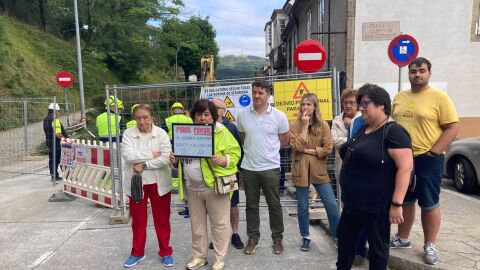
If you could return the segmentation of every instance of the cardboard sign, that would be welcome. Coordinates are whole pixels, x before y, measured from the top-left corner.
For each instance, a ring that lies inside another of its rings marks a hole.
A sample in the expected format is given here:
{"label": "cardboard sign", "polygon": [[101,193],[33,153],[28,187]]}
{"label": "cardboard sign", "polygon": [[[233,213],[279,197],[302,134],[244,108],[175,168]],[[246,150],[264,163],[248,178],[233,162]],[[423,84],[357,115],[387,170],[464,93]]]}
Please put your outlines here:
{"label": "cardboard sign", "polygon": [[214,152],[214,128],[213,124],[182,124],[172,123],[172,130],[173,134],[172,139],[172,145],[174,154],[178,157],[202,157],[209,158],[213,156]]}

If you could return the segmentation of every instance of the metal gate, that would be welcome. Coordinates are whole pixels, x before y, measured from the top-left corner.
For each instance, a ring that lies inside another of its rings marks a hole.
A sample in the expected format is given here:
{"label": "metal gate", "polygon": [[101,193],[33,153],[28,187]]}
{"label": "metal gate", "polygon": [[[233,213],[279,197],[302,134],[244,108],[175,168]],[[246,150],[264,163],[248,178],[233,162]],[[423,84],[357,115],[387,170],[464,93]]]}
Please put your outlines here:
{"label": "metal gate", "polygon": [[[49,175],[48,166],[48,150],[45,143],[45,135],[43,129],[43,120],[47,114],[49,104],[54,102],[55,98],[25,98],[23,99],[4,99],[0,100],[0,131],[0,180],[10,178],[17,175],[26,174]],[[68,120],[65,113],[66,104],[59,103],[60,108],[59,119],[65,124]],[[74,104],[70,104],[71,109],[75,110]]]}

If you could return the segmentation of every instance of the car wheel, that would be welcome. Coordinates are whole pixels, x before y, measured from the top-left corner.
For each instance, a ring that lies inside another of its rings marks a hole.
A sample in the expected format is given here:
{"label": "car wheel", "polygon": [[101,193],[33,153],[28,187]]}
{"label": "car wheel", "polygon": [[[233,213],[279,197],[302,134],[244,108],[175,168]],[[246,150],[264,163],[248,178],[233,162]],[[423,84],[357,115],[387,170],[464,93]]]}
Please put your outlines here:
{"label": "car wheel", "polygon": [[454,167],[454,173],[453,178],[456,187],[460,192],[465,193],[471,193],[477,191],[479,187],[478,186],[476,174],[474,168],[470,162],[466,158],[461,157],[456,160]]}

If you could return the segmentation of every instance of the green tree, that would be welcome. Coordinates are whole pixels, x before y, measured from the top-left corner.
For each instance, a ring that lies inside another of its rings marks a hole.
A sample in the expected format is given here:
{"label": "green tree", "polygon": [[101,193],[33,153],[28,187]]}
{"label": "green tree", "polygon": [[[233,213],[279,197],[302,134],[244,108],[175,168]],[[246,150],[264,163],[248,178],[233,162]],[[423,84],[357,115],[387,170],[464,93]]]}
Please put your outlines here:
{"label": "green tree", "polygon": [[185,76],[186,81],[190,75],[194,74],[200,77],[200,60],[202,55],[214,55],[214,59],[218,59],[219,48],[215,40],[216,32],[210,22],[208,17],[204,18],[193,16],[186,21],[182,21],[176,18],[165,20],[161,26],[161,32],[158,38],[162,38],[162,44],[164,48],[164,54],[173,67],[177,59],[178,66],[182,68]]}

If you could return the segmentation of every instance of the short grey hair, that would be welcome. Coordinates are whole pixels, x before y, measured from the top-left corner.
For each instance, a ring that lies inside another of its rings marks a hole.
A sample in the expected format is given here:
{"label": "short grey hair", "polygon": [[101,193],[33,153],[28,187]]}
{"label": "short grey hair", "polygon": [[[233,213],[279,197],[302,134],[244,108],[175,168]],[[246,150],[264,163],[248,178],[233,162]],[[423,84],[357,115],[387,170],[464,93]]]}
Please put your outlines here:
{"label": "short grey hair", "polygon": [[220,103],[224,109],[226,106],[226,105],[224,101],[224,100],[221,99],[217,97],[218,98],[215,98],[211,101],[215,103],[215,101],[221,102]]}

